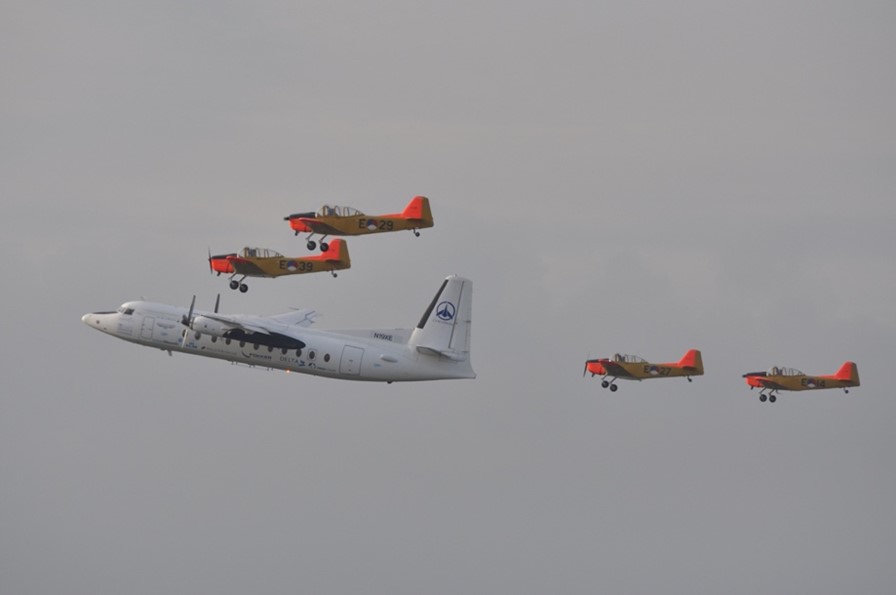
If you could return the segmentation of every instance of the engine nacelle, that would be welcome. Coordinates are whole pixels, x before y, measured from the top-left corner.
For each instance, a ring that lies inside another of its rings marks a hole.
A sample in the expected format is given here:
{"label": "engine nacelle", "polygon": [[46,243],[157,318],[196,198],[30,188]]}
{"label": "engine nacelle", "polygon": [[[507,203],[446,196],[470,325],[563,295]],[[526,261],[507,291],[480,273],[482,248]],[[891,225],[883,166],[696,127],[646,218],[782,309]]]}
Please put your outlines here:
{"label": "engine nacelle", "polygon": [[228,333],[232,332],[234,328],[217,320],[200,315],[194,317],[190,326],[193,330],[201,333],[224,338],[228,336]]}

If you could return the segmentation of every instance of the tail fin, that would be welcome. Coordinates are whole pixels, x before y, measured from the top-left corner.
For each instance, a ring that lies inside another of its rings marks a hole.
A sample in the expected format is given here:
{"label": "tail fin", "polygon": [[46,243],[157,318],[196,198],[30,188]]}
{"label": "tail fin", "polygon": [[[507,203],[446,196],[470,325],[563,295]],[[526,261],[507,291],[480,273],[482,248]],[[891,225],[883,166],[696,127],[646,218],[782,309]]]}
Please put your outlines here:
{"label": "tail fin", "polygon": [[[472,318],[472,280],[452,275],[446,278],[426,310],[417,326],[413,331],[409,340],[409,345],[415,348],[419,353],[445,357],[456,362],[466,362],[469,368],[470,354],[470,342]],[[469,372],[475,377],[470,366]]]}
{"label": "tail fin", "polygon": [[415,196],[406,206],[400,215],[405,219],[424,222],[419,227],[427,227],[432,226],[433,219],[428,198],[423,196]]}
{"label": "tail fin", "polygon": [[327,251],[315,256],[305,257],[305,260],[317,261],[327,264],[326,270],[338,270],[350,268],[351,262],[346,241],[337,237],[330,242]]}
{"label": "tail fin", "polygon": [[701,351],[694,349],[689,349],[679,362],[679,365],[685,368],[690,368],[694,370],[691,374],[696,375],[702,375],[704,371]]}
{"label": "tail fin", "polygon": [[837,379],[851,382],[853,386],[859,386],[860,382],[858,373],[857,366],[854,362],[846,361],[839,369],[834,376]]}

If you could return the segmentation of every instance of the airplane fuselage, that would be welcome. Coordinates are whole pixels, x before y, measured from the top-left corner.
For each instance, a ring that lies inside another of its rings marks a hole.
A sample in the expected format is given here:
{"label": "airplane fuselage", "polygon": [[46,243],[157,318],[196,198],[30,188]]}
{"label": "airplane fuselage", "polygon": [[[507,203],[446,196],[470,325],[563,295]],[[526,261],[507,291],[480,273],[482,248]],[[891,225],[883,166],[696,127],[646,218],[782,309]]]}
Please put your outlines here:
{"label": "airplane fuselage", "polygon": [[[183,325],[182,320],[188,313],[188,309],[150,302],[133,301],[122,305],[117,311],[86,314],[81,319],[90,327],[127,341],[172,352],[180,352],[215,358],[249,365],[340,379],[389,382],[429,380],[476,377],[468,363],[453,362],[447,357],[423,353],[407,342],[412,331],[407,329],[379,330],[326,331],[308,328],[293,328],[288,332],[293,341],[251,334],[228,337],[200,332]],[[196,311],[197,318],[207,313]]]}

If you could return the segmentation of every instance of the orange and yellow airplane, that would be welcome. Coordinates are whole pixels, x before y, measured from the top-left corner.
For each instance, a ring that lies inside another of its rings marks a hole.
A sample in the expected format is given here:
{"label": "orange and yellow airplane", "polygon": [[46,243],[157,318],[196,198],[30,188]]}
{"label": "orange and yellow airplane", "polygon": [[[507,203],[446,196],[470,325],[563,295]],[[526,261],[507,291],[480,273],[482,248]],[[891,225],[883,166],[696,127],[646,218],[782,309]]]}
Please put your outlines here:
{"label": "orange and yellow airplane", "polygon": [[635,380],[639,381],[652,378],[685,377],[691,382],[691,377],[703,375],[704,371],[701,352],[695,349],[690,349],[679,362],[667,363],[651,363],[638,356],[632,355],[615,354],[612,359],[606,358],[590,359],[585,362],[585,373],[590,372],[592,376],[599,375],[603,377],[601,386],[615,392],[617,388],[615,379]]}
{"label": "orange and yellow airplane", "polygon": [[349,207],[324,205],[316,212],[295,213],[284,217],[296,234],[307,232],[307,249],[314,250],[317,245],[312,237],[320,234],[320,250],[325,253],[330,245],[324,240],[329,236],[348,236],[407,230],[412,230],[416,237],[420,235],[418,229],[433,227],[433,219],[428,198],[421,196],[415,196],[400,213],[377,215],[367,215],[356,209]]}
{"label": "orange and yellow airplane", "polygon": [[[209,255],[209,267],[212,272],[230,274],[230,288],[244,293],[249,289],[243,281],[247,277],[276,277],[287,275],[329,271],[335,278],[337,270],[350,268],[351,264],[346,242],[338,238],[332,242],[331,250],[326,253],[314,256],[296,257],[286,257],[279,253],[270,249],[245,247],[240,254],[234,253],[218,255]],[[239,280],[235,279],[238,275],[242,276]]]}
{"label": "orange and yellow airplane", "polygon": [[837,388],[841,388],[848,394],[848,387],[860,386],[860,382],[856,363],[847,360],[834,375],[809,376],[796,369],[774,366],[765,372],[753,372],[742,375],[751,389],[760,388],[759,399],[763,402],[767,400],[773,404],[776,400],[776,392],[780,390],[795,391]]}

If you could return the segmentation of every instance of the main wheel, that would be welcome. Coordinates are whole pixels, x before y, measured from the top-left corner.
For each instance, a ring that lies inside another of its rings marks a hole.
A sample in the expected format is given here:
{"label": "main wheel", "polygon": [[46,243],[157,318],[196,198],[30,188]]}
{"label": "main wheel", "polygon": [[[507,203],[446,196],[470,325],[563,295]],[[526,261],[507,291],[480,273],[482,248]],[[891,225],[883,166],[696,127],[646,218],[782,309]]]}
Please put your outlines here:
{"label": "main wheel", "polygon": [[769,402],[771,403],[775,403],[777,399],[775,395],[770,395],[769,398]]}
{"label": "main wheel", "polygon": [[326,242],[321,242],[320,244],[320,248],[321,252],[327,252],[329,249],[329,244]]}
{"label": "main wheel", "polygon": [[601,385],[603,388],[607,388],[609,386],[609,382],[605,380],[604,379],[601,383]]}
{"label": "main wheel", "polygon": [[759,399],[761,402],[765,402],[767,400],[767,396],[764,394],[760,394]]}
{"label": "main wheel", "polygon": [[230,288],[233,290],[239,289],[238,288],[240,283],[235,280],[231,280],[229,284]]}
{"label": "main wheel", "polygon": [[316,243],[314,241],[310,240],[309,240],[306,245],[306,246],[309,251],[313,251],[316,247]]}
{"label": "main wheel", "polygon": [[240,284],[239,289],[240,292],[242,293],[246,293],[248,290],[248,286],[245,284]]}
{"label": "main wheel", "polygon": [[616,392],[617,388],[618,389],[617,385],[613,384],[612,383],[609,387],[609,388],[611,392]]}

